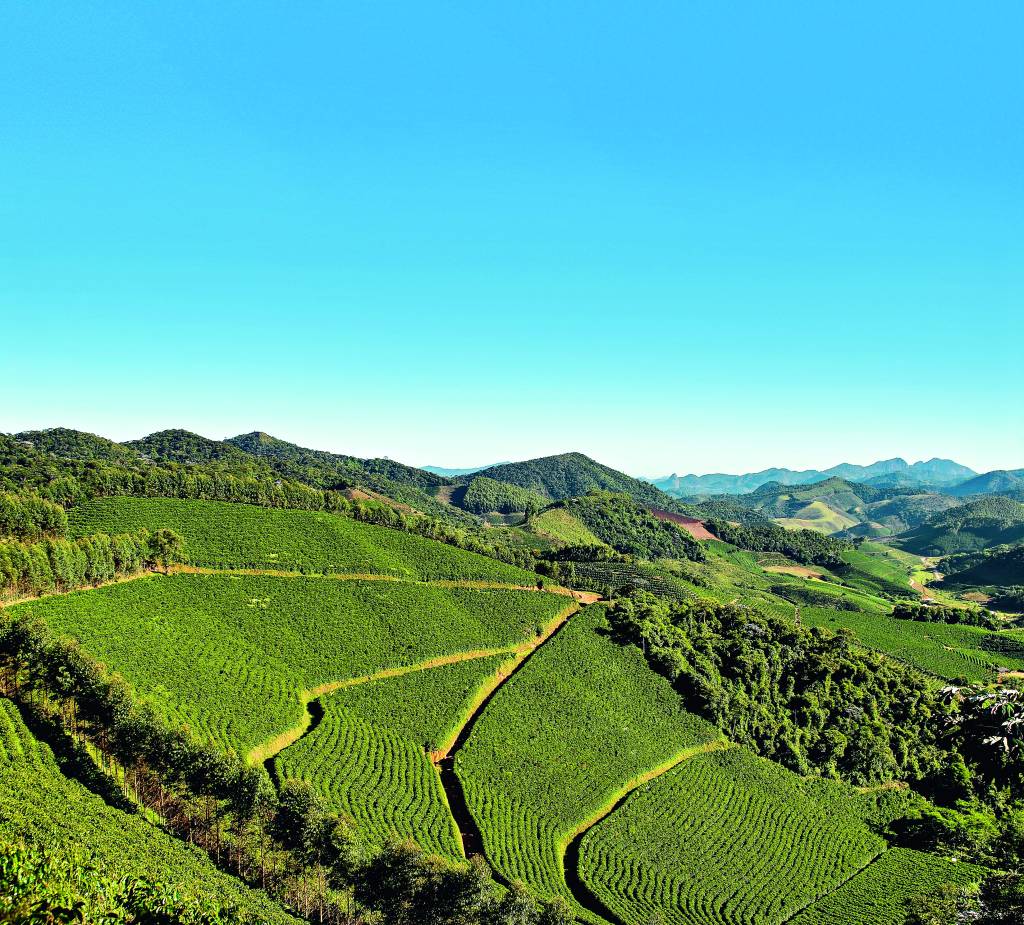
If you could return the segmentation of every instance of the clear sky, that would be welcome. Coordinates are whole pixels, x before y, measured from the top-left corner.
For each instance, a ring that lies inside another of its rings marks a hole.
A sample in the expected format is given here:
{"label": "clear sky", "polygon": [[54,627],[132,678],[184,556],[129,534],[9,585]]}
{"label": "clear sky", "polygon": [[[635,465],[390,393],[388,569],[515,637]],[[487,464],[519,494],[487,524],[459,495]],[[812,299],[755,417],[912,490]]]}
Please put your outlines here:
{"label": "clear sky", "polygon": [[783,2],[251,3],[33,2],[0,5],[0,432],[64,424],[122,439],[177,425],[217,438],[258,428],[305,445],[424,464],[471,465],[577,449],[632,473],[746,471],[777,464],[800,468],[891,457],[951,456],[978,469],[1024,465],[1024,4]]}

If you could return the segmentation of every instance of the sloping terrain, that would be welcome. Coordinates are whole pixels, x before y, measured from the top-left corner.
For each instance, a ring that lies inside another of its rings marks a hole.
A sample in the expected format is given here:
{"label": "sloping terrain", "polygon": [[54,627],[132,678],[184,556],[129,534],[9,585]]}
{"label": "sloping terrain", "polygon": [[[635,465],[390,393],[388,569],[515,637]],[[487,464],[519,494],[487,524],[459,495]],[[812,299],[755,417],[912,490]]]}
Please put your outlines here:
{"label": "sloping terrain", "polygon": [[920,555],[939,556],[980,550],[987,547],[1024,542],[1024,504],[1006,498],[992,496],[978,499],[933,516],[917,528],[901,535],[896,542],[901,548]]}

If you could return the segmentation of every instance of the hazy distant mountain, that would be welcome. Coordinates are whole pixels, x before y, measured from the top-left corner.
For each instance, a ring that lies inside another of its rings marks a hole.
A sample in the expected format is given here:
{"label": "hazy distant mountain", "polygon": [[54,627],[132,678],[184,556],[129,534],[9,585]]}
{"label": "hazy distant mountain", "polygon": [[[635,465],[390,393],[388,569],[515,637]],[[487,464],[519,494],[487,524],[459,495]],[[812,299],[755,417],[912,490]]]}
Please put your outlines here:
{"label": "hazy distant mountain", "polygon": [[844,463],[825,470],[793,470],[785,468],[774,468],[738,475],[717,473],[713,474],[681,476],[674,474],[666,478],[651,480],[653,484],[668,493],[676,496],[750,493],[768,482],[777,482],[783,485],[805,485],[833,477],[885,487],[917,485],[924,487],[945,487],[955,485],[977,475],[975,471],[952,460],[936,458],[909,464],[901,457],[876,462],[866,466]]}
{"label": "hazy distant mountain", "polygon": [[1024,469],[1016,470],[996,470],[979,475],[959,484],[955,487],[950,489],[949,493],[960,497],[981,494],[993,493],[1018,492],[1024,489]]}
{"label": "hazy distant mountain", "polygon": [[495,466],[507,465],[508,463],[504,461],[496,463],[482,466],[467,468],[451,468],[429,465],[420,467],[425,471],[444,477],[454,477],[473,474]]}

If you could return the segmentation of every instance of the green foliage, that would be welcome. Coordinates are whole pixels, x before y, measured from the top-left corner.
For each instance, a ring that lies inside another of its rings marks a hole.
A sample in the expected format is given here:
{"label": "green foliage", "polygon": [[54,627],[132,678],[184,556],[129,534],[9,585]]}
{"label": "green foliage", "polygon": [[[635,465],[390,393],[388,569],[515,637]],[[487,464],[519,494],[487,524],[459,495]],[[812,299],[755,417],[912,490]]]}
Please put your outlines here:
{"label": "green foliage", "polygon": [[989,630],[995,630],[999,624],[991,615],[981,608],[973,607],[960,607],[920,604],[909,602],[900,602],[895,605],[892,616],[898,619],[907,619],[922,622],[966,625],[982,627]]}
{"label": "green foliage", "polygon": [[977,551],[992,546],[1016,544],[1024,542],[1024,504],[1002,497],[984,497],[933,516],[921,526],[899,537],[899,545],[910,552],[932,556],[945,556],[957,553]]}
{"label": "green foliage", "polygon": [[321,699],[322,719],[314,729],[279,755],[276,763],[283,779],[300,779],[311,784],[331,811],[353,818],[365,839],[379,847],[394,839],[410,838],[426,851],[457,859],[463,856],[454,823],[429,753],[440,747],[458,726],[478,690],[508,656],[496,656],[449,665],[341,689]]}
{"label": "green foliage", "polygon": [[708,603],[672,604],[641,592],[618,601],[608,614],[614,629],[626,639],[643,646],[652,665],[674,682],[689,709],[714,723],[731,738],[799,773],[817,772],[861,784],[924,775],[937,766],[939,755],[930,721],[935,702],[923,678],[900,664],[857,649],[849,634],[826,634],[738,607]]}
{"label": "green foliage", "polygon": [[812,530],[788,530],[773,524],[746,527],[736,526],[725,521],[707,521],[707,528],[721,540],[743,549],[762,552],[778,552],[797,562],[832,567],[843,567],[842,553],[851,547],[848,543],[830,538]]}
{"label": "green foliage", "polygon": [[529,518],[529,528],[537,534],[552,539],[568,546],[582,547],[603,545],[600,539],[576,517],[564,507],[555,505],[547,508]]}
{"label": "green foliage", "polygon": [[27,541],[37,540],[45,536],[58,537],[66,533],[68,524],[67,515],[61,506],[43,498],[35,492],[0,492],[0,537],[11,537]]}
{"label": "green foliage", "polygon": [[[488,858],[506,880],[522,880],[536,894],[573,901],[564,880],[562,862],[564,848],[576,829],[605,807],[630,782],[688,749],[699,748],[717,740],[716,732],[700,719],[685,712],[680,699],[665,681],[649,671],[638,651],[617,645],[605,632],[604,608],[596,605],[577,614],[502,687],[476,723],[473,734],[457,755],[456,770],[465,788],[468,803],[481,829]],[[577,914],[586,914],[574,904]]]}
{"label": "green foliage", "polygon": [[85,593],[43,599],[11,608],[14,614],[40,617],[58,633],[78,639],[83,648],[117,670],[168,722],[187,725],[197,736],[243,755],[265,740],[295,725],[303,714],[300,692],[320,685],[457,652],[514,645],[528,637],[565,607],[565,598],[536,592],[446,588],[396,582],[183,574],[147,577]]}
{"label": "green foliage", "polygon": [[[182,918],[167,920],[200,923],[208,920],[188,917],[188,909],[237,909],[238,920],[282,923],[295,921],[269,899],[216,869],[205,856],[148,823],[140,816],[114,808],[77,781],[63,775],[50,749],[30,733],[13,702],[0,698],[0,838],[9,845],[24,840],[56,856],[48,860],[35,851],[0,850],[0,921],[27,921],[19,916],[3,919],[4,902],[24,911],[25,905],[38,909],[59,898],[83,902],[91,916],[106,908],[122,911],[133,894],[143,910],[148,897],[178,893]],[[144,883],[167,885],[148,891]],[[211,921],[237,921],[228,915]],[[89,852],[88,862],[81,853],[85,846]],[[132,921],[118,916],[112,921]],[[84,921],[103,921],[88,916]]]}
{"label": "green foliage", "polygon": [[652,485],[600,464],[580,453],[568,453],[521,462],[498,465],[481,471],[476,475],[527,488],[552,500],[560,500],[584,495],[591,491],[607,491],[625,494],[642,504],[648,504],[671,510],[678,508],[675,501]]}
{"label": "green foliage", "polygon": [[743,922],[778,923],[841,883],[886,847],[884,840],[871,832],[863,817],[859,798],[851,788],[820,780],[806,780],[742,748],[693,757],[645,787],[584,837],[581,848],[581,873],[588,886],[627,923],[658,919],[671,925],[708,925]]}
{"label": "green foliage", "polygon": [[602,492],[593,492],[584,496],[559,502],[555,507],[565,511],[580,523],[602,543],[606,543],[620,553],[650,560],[663,559],[687,559],[700,562],[705,557],[702,548],[688,533],[672,522],[659,519],[627,495]]}
{"label": "green foliage", "polygon": [[1002,546],[973,553],[959,554],[941,559],[937,569],[945,575],[944,584],[955,586],[987,586],[1006,587],[1024,584],[1024,544],[1014,547]]}
{"label": "green foliage", "polygon": [[495,512],[507,514],[539,510],[547,504],[547,499],[535,491],[516,485],[497,481],[490,478],[480,476],[472,479],[466,487],[459,503],[465,509],[473,513],[480,514]]}
{"label": "green foliage", "polygon": [[262,568],[348,574],[378,574],[415,579],[483,580],[530,586],[536,582],[536,575],[472,552],[461,550],[420,536],[322,512],[274,509],[224,502],[125,497],[101,499],[86,503],[72,512],[71,529],[77,535],[113,528],[144,529],[172,528],[184,538],[192,564],[223,568]]}
{"label": "green foliage", "polygon": [[973,888],[984,876],[984,870],[971,864],[952,861],[909,849],[894,848],[887,851],[860,873],[831,893],[813,904],[789,921],[794,925],[904,925],[911,910],[909,904],[917,898],[937,895],[947,884],[967,890]]}
{"label": "green foliage", "polygon": [[801,618],[806,625],[836,630],[847,629],[864,645],[892,656],[931,674],[948,679],[962,678],[974,682],[991,680],[994,676],[994,668],[1003,665],[1024,670],[1024,649],[1019,639],[1005,632],[996,633],[978,627],[932,623],[927,624],[881,615],[814,607],[801,610]]}

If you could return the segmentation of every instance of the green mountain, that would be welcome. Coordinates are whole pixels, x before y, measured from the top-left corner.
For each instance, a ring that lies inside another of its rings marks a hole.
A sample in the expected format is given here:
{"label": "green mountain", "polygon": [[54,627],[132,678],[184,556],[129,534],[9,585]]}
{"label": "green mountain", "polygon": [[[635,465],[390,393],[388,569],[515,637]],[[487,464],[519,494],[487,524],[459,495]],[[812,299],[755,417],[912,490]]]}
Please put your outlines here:
{"label": "green mountain", "polygon": [[64,458],[88,461],[102,461],[126,465],[137,464],[140,460],[139,453],[128,447],[103,437],[89,433],[60,427],[45,430],[27,431],[16,434],[14,439],[30,444],[37,450]]}
{"label": "green mountain", "polygon": [[901,535],[896,542],[905,550],[922,555],[937,556],[980,550],[987,547],[1024,542],[1024,504],[997,496],[990,496],[973,501],[934,515],[918,527]]}
{"label": "green mountain", "polygon": [[996,586],[1005,587],[1024,586],[1024,544],[1014,547],[985,550],[978,553],[968,553],[951,556],[940,561],[938,570],[945,575],[944,584],[958,586]]}
{"label": "green mountain", "polygon": [[766,484],[748,495],[738,496],[736,500],[787,527],[813,529],[827,533],[840,533],[846,536],[880,537],[889,536],[919,525],[935,513],[955,506],[961,502],[944,494],[905,488],[886,488],[853,482],[835,477],[804,486],[787,486],[776,483]]}
{"label": "green mountain", "polygon": [[578,497],[595,490],[626,494],[639,503],[675,510],[677,506],[673,499],[651,484],[601,464],[578,452],[574,452],[519,462],[494,466],[481,471],[478,475],[530,489],[551,500],[561,500],[572,497]]}
{"label": "green mountain", "polygon": [[1024,469],[1016,470],[996,470],[979,475],[964,482],[951,489],[950,493],[959,496],[968,496],[982,494],[1001,494],[1007,492],[1019,492],[1024,490]]}

